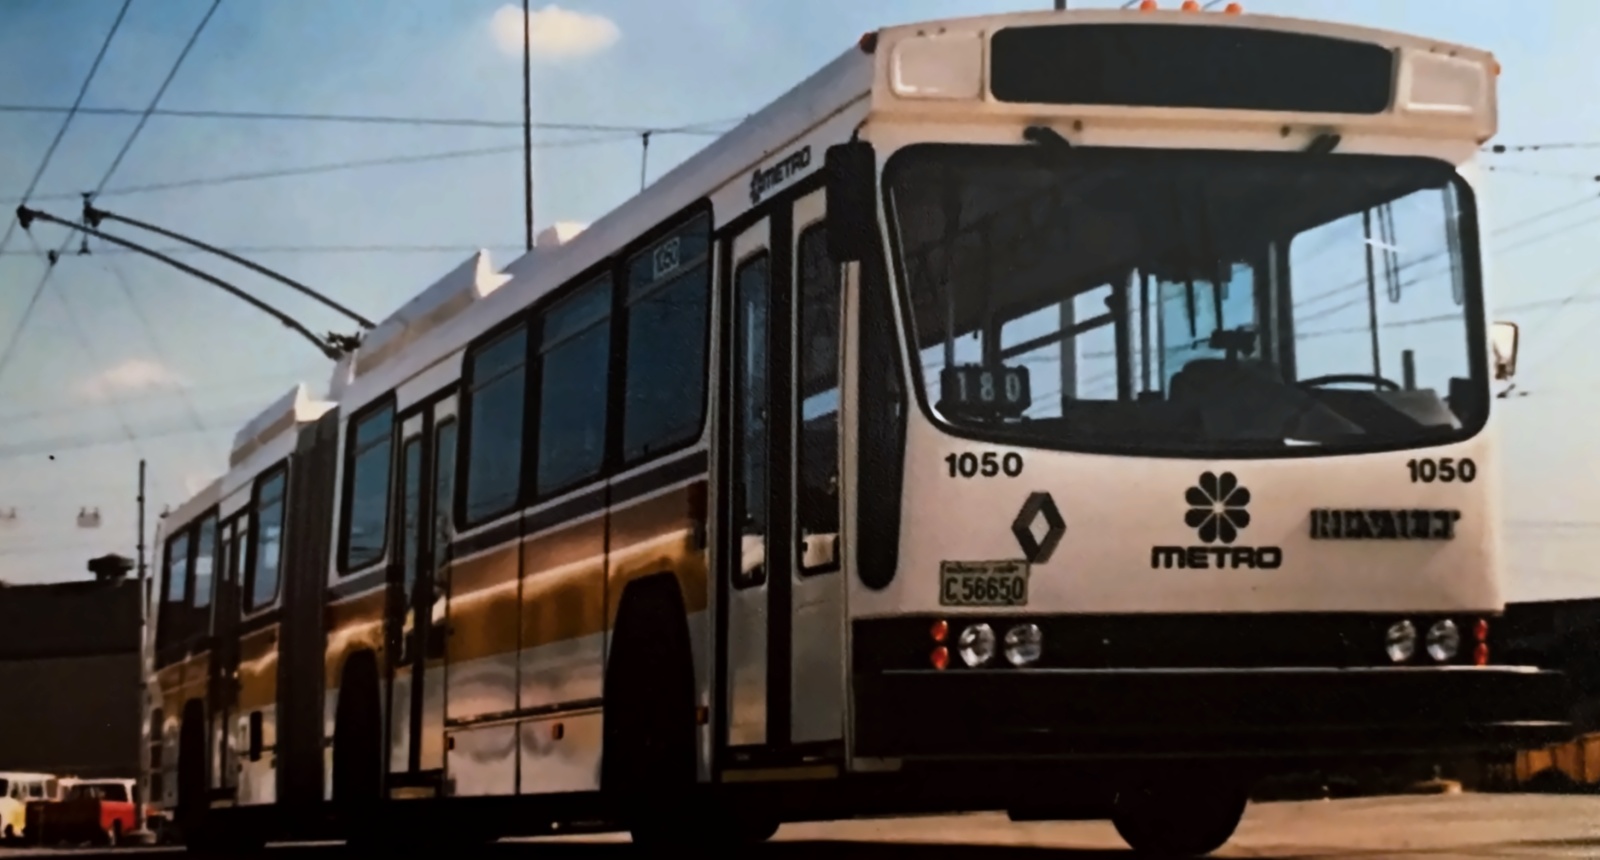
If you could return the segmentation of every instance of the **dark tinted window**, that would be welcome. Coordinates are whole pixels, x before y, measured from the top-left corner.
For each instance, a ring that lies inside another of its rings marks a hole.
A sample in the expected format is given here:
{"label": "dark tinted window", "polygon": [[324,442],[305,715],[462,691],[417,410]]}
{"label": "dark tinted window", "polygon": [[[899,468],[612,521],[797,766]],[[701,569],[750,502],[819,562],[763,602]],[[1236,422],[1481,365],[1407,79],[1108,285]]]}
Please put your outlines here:
{"label": "dark tinted window", "polygon": [[734,394],[733,435],[737,449],[734,503],[740,529],[741,562],[734,577],[734,587],[749,587],[765,582],[769,502],[768,485],[771,444],[768,422],[772,394],[768,383],[770,335],[770,273],[768,252],[763,251],[739,264],[735,274],[735,329],[731,352]]}
{"label": "dark tinted window", "polygon": [[167,545],[168,559],[166,602],[181,604],[186,603],[188,595],[188,580],[190,533],[186,530],[169,540]]}
{"label": "dark tinted window", "polygon": [[841,290],[838,265],[828,256],[825,227],[819,225],[803,231],[797,246],[799,280],[799,357],[801,372],[799,398],[801,433],[798,452],[799,492],[797,515],[806,554],[801,570],[833,570],[839,529],[838,463],[839,381]]}
{"label": "dark tinted window", "polygon": [[281,578],[285,500],[286,472],[280,470],[259,484],[256,514],[256,523],[253,533],[255,541],[254,567],[251,574],[248,608],[253,610],[269,606],[276,599]]}
{"label": "dark tinted window", "polygon": [[623,421],[623,459],[631,461],[693,439],[701,432],[706,378],[705,358],[710,284],[709,248],[710,228],[708,216],[700,216],[684,228],[634,257],[629,264],[625,402]]}
{"label": "dark tinted window", "polygon": [[410,600],[421,562],[419,551],[424,526],[419,520],[421,505],[421,490],[424,478],[422,471],[422,436],[415,436],[404,442],[401,453],[403,482],[401,492],[401,540],[400,561],[403,571],[404,592]]}
{"label": "dark tinted window", "polygon": [[541,400],[538,439],[537,491],[542,495],[563,489],[599,473],[603,465],[606,430],[610,350],[611,279],[603,278],[549,310],[544,316],[541,340]]}
{"label": "dark tinted window", "polygon": [[476,523],[511,509],[517,503],[521,482],[526,378],[527,330],[520,327],[477,350],[469,359],[468,432],[465,514],[468,523]]}
{"label": "dark tinted window", "polygon": [[451,535],[451,501],[454,497],[455,487],[457,444],[457,421],[449,420],[439,424],[436,430],[434,512],[434,539],[433,548],[436,570],[448,560]]}
{"label": "dark tinted window", "polygon": [[345,556],[345,569],[357,569],[378,561],[383,556],[389,513],[389,494],[392,465],[392,441],[393,407],[387,406],[360,420],[352,434],[354,441],[352,472],[349,482],[349,513],[346,529],[347,540]]}
{"label": "dark tinted window", "polygon": [[199,610],[209,606],[213,588],[213,573],[215,558],[217,523],[216,515],[211,515],[201,522],[197,532],[196,549],[193,569],[194,573],[194,580],[192,605]]}
{"label": "dark tinted window", "polygon": [[1391,101],[1394,54],[1380,45],[1307,34],[1222,26],[1136,24],[1096,24],[1005,28],[995,33],[991,42],[991,93],[1002,102],[1371,114],[1383,113]]}

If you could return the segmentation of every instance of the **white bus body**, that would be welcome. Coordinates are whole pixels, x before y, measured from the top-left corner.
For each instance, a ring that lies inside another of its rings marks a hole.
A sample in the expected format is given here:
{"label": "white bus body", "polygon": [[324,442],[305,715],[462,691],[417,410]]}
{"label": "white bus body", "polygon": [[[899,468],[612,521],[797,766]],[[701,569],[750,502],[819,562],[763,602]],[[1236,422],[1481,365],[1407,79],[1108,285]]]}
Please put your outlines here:
{"label": "white bus body", "polygon": [[[1111,817],[1136,848],[1206,852],[1229,838],[1251,779],[1333,759],[1444,754],[1560,736],[1559,675],[1495,662],[1493,624],[1503,605],[1495,432],[1474,153],[1496,130],[1495,63],[1486,52],[1396,33],[1272,17],[1186,12],[1040,11],[882,29],[590,228],[551,240],[498,273],[478,254],[391,316],[338,368],[324,403],[294,391],[240,433],[230,473],[192,517],[221,527],[217,618],[202,623],[181,600],[164,606],[158,677],[179,798],[161,791],[193,842],[378,834],[390,827],[492,836],[587,824],[649,835],[763,838],[781,821],[961,809],[1007,809],[1020,816]],[[168,523],[168,554],[194,529]]]}

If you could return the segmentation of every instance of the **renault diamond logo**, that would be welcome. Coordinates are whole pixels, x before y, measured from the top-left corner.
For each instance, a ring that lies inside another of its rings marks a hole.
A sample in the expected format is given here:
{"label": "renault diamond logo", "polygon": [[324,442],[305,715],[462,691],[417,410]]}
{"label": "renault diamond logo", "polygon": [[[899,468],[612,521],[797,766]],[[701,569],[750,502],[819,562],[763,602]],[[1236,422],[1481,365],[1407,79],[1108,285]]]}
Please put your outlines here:
{"label": "renault diamond logo", "polygon": [[[1024,503],[1012,525],[1012,530],[1020,545],[1029,564],[1041,564],[1048,561],[1065,533],[1066,525],[1063,518],[1050,495],[1045,492],[1033,492]],[[1035,537],[1035,528],[1042,518],[1045,528],[1043,537]]]}
{"label": "renault diamond logo", "polygon": [[1200,539],[1207,544],[1219,542],[1232,545],[1240,531],[1250,525],[1251,517],[1246,507],[1252,499],[1249,490],[1239,484],[1235,475],[1229,471],[1220,475],[1207,471],[1201,475],[1196,485],[1187,490],[1185,497],[1190,507],[1185,516],[1185,522],[1189,527],[1197,529]]}

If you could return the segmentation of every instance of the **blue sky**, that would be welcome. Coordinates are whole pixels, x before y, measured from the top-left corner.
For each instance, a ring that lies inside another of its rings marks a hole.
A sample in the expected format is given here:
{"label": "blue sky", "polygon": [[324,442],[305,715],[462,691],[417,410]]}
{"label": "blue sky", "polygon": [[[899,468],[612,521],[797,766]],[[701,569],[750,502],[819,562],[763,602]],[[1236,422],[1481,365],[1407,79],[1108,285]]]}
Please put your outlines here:
{"label": "blue sky", "polygon": [[[91,256],[63,258],[0,375],[0,512],[16,508],[16,520],[0,519],[0,579],[17,582],[80,578],[86,557],[107,551],[132,552],[136,463],[149,458],[152,514],[179,501],[223,468],[234,429],[298,380],[322,388],[329,363],[302,341],[254,309],[159,264],[94,245]],[[372,318],[385,315],[481,245],[502,265],[514,258],[523,236],[521,161],[518,152],[121,194],[116,189],[328,164],[521,144],[519,129],[417,126],[152,117],[108,186],[100,205],[229,247],[322,289]],[[865,29],[913,20],[1027,8],[998,0],[673,1],[615,0],[550,7],[536,2],[535,120],[648,128],[726,129],[852,44]],[[224,0],[161,102],[164,109],[370,114],[520,121],[520,55],[503,51],[495,27],[516,24],[500,0]],[[1502,61],[1500,143],[1600,141],[1600,115],[1585,109],[1598,64],[1590,41],[1600,27],[1600,5],[1489,0],[1256,0],[1246,9],[1413,31],[1493,49]],[[70,105],[122,0],[6,0],[0,4],[0,105]],[[640,135],[624,132],[536,131],[536,221],[592,221],[638,190]],[[1580,205],[1490,240],[1494,307],[1563,299],[1590,280],[1600,296],[1600,263],[1589,262],[1600,206]],[[143,108],[212,0],[135,0],[84,102],[87,107]],[[1582,298],[1522,311],[1526,399],[1510,402],[1522,421],[1549,422],[1554,399],[1580,396],[1590,366],[1581,337],[1600,311]],[[1494,156],[1483,207],[1489,231],[1600,192],[1593,150],[1571,149]],[[54,215],[76,216],[76,193],[94,187],[137,122],[135,116],[77,116],[31,200]],[[0,112],[0,200],[6,221],[62,121],[61,114]],[[20,230],[0,255],[0,348],[15,328],[45,265]],[[343,320],[291,291],[217,260],[187,254],[181,259],[234,280],[321,330],[349,328]],[[654,177],[712,139],[707,133],[654,135],[649,170]],[[450,245],[448,252],[283,252],[271,247]],[[1571,474],[1573,464],[1512,453],[1506,459],[1527,473]],[[63,231],[41,224],[33,232],[44,248],[61,244]],[[101,510],[99,530],[75,527],[83,506]],[[172,243],[122,227],[114,232],[164,248]]]}

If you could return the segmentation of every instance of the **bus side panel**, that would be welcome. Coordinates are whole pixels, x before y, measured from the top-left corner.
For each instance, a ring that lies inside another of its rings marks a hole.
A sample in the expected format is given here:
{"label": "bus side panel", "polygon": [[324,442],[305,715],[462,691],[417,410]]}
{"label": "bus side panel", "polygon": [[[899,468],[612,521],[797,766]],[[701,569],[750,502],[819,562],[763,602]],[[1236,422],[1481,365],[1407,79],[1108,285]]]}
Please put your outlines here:
{"label": "bus side panel", "polygon": [[[159,698],[155,704],[161,718],[160,725],[151,725],[152,743],[161,743],[159,762],[151,762],[150,802],[164,808],[174,808],[177,802],[178,770],[178,739],[184,705],[188,698],[204,694],[205,666],[192,658],[169,664],[156,670],[156,682],[159,689]],[[186,676],[198,676],[201,685],[192,692],[185,683]]]}
{"label": "bus side panel", "polygon": [[[597,510],[587,516],[557,524],[552,520],[563,513],[563,504],[524,517],[523,571],[521,588],[518,710],[559,710],[555,716],[521,723],[516,741],[519,759],[518,793],[594,790],[598,788],[599,712],[604,655],[605,593],[607,519],[602,488],[582,494],[580,502]],[[562,725],[559,740],[554,730],[556,722]]]}
{"label": "bus side panel", "polygon": [[[606,630],[614,633],[623,592],[631,581],[656,574],[674,575],[681,593],[690,642],[697,708],[711,707],[711,655],[706,646],[709,638],[709,556],[705,537],[708,533],[708,475],[702,471],[707,461],[704,452],[693,452],[683,458],[668,462],[653,472],[613,483],[613,510],[610,518],[609,535]],[[707,778],[709,732],[704,726],[698,736],[701,779]],[[690,466],[695,474],[683,483],[668,483]]]}
{"label": "bus side panel", "polygon": [[335,409],[301,431],[291,472],[281,638],[279,642],[276,757],[276,794],[280,803],[295,807],[311,806],[323,798],[322,716],[324,705],[324,654],[326,649],[324,576],[329,564],[338,445],[339,410]]}
{"label": "bus side panel", "polygon": [[[448,580],[445,644],[446,726],[445,763],[447,795],[472,796],[509,795],[515,793],[515,727],[495,721],[496,717],[514,713],[517,703],[519,576],[522,555],[521,516],[488,527],[456,542]],[[488,717],[489,725],[473,726]]]}
{"label": "bus side panel", "polygon": [[276,779],[274,762],[278,715],[280,610],[272,609],[259,618],[245,623],[239,639],[239,688],[236,725],[239,765],[237,803],[242,806],[274,803],[276,796]]}

